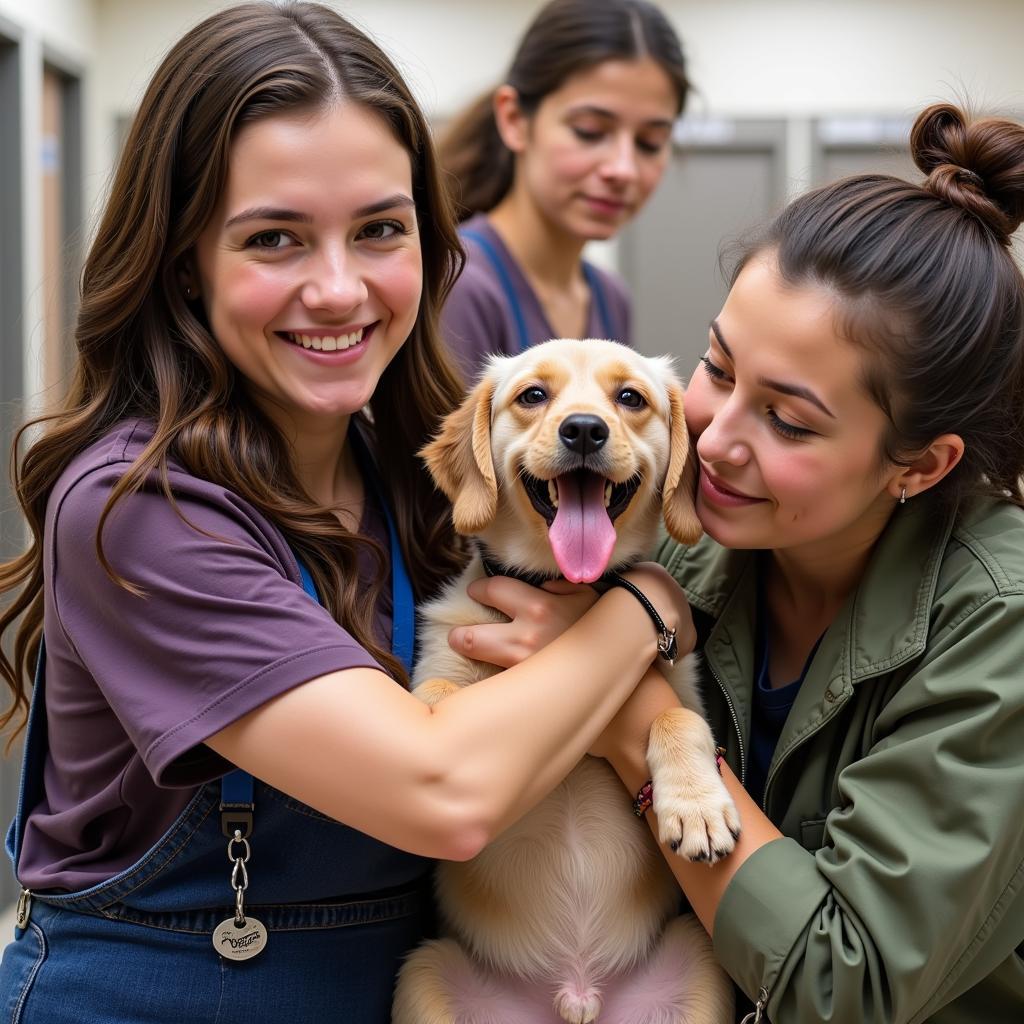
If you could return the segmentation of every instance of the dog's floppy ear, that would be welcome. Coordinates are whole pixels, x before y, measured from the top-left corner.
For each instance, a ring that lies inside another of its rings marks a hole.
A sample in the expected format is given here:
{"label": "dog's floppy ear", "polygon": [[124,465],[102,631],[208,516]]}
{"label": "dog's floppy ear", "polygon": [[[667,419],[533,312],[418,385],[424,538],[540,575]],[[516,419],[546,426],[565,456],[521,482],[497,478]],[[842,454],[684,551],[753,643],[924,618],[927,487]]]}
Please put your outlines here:
{"label": "dog's floppy ear", "polygon": [[689,436],[685,422],[683,403],[683,388],[677,383],[673,382],[668,385],[671,421],[670,432],[670,453],[669,464],[663,488],[663,517],[669,534],[681,544],[694,544],[702,534],[702,527],[697,517],[694,503],[697,479],[697,464],[692,452]]}
{"label": "dog's floppy ear", "polygon": [[495,387],[493,380],[486,377],[473,390],[460,406],[443,420],[440,431],[420,452],[436,484],[453,504],[453,525],[460,534],[473,534],[486,527],[495,517],[497,506],[497,485],[490,445],[491,406]]}

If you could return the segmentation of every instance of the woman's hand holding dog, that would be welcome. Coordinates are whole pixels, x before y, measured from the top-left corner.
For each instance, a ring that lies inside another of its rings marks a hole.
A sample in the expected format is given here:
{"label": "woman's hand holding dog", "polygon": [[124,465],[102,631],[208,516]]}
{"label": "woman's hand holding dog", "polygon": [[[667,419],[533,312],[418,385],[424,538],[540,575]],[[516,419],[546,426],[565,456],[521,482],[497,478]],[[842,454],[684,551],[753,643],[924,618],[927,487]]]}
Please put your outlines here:
{"label": "woman's hand holding dog", "polygon": [[[458,654],[504,668],[515,666],[547,645],[582,617],[598,600],[599,594],[590,586],[555,579],[538,588],[511,578],[498,576],[476,580],[468,586],[468,593],[473,599],[508,616],[509,622],[456,627],[449,633],[449,644]],[[680,658],[694,649],[697,638],[685,596],[675,581],[661,566],[654,563],[638,563],[623,575],[648,597],[670,629],[675,627]]]}
{"label": "woman's hand holding dog", "polygon": [[449,644],[458,654],[504,668],[509,668],[518,664],[550,643],[581,618],[598,600],[598,593],[587,585],[569,583],[563,580],[552,581],[539,588],[509,577],[496,576],[477,580],[469,585],[467,592],[474,600],[500,611],[511,620],[506,623],[489,623],[453,628],[449,635]]}

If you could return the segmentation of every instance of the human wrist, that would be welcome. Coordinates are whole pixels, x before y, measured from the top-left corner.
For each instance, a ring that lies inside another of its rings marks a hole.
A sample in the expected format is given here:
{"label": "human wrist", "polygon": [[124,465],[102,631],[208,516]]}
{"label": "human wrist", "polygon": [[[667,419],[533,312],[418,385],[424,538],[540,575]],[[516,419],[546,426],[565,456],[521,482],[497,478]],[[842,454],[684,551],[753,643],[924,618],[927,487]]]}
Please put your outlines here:
{"label": "human wrist", "polygon": [[651,667],[643,676],[633,693],[616,715],[614,727],[608,731],[606,748],[604,755],[631,795],[635,795],[640,786],[650,778],[650,770],[647,763],[647,750],[652,723],[663,713],[679,707],[679,698],[657,667]]}
{"label": "human wrist", "polygon": [[619,741],[609,751],[606,759],[618,777],[630,799],[635,798],[644,784],[650,780],[651,773],[647,763],[645,745],[637,742],[625,742]]}
{"label": "human wrist", "polygon": [[[661,625],[675,636],[675,651],[669,661],[676,661],[692,652],[696,644],[696,636],[689,607],[684,594],[676,581],[662,566],[652,563],[640,563],[621,573],[619,577],[637,589],[642,597],[634,596],[650,619],[657,636],[661,631]],[[664,659],[666,653],[659,651]]]}
{"label": "human wrist", "polygon": [[648,616],[655,630],[658,656],[671,666],[679,656],[676,626],[669,626],[656,607],[643,591],[631,581],[616,573],[609,573],[602,580],[608,587],[621,587],[634,597]]}

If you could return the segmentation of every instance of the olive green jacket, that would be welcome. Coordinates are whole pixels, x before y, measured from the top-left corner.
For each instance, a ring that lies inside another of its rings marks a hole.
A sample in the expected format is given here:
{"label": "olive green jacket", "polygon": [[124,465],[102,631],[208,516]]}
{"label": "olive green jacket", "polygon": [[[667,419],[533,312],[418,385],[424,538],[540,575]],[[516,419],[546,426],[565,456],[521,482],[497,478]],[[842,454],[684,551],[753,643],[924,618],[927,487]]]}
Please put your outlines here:
{"label": "olive green jacket", "polygon": [[[714,923],[714,946],[723,965],[751,998],[767,990],[767,1015],[774,1024],[921,1022],[940,1024],[1024,1023],[1024,512],[1006,503],[987,502],[954,524],[920,501],[898,508],[873,553],[864,578],[824,636],[790,712],[769,770],[763,806],[785,837],[760,848],[740,867],[721,900]],[[726,550],[706,538],[690,549],[665,541],[657,555],[682,584],[693,607],[705,660],[704,694],[712,727],[735,772],[745,776],[754,674],[755,554]]]}

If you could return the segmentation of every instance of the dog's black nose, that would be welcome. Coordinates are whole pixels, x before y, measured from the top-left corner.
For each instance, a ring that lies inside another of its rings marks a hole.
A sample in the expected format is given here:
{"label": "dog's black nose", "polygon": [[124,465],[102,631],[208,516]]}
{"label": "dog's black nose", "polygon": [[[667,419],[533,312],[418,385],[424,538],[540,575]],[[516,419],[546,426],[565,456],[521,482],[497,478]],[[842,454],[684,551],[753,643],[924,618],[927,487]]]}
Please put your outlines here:
{"label": "dog's black nose", "polygon": [[605,421],[596,415],[576,414],[566,418],[559,427],[559,435],[564,445],[571,451],[584,457],[602,448],[609,436],[609,429]]}

